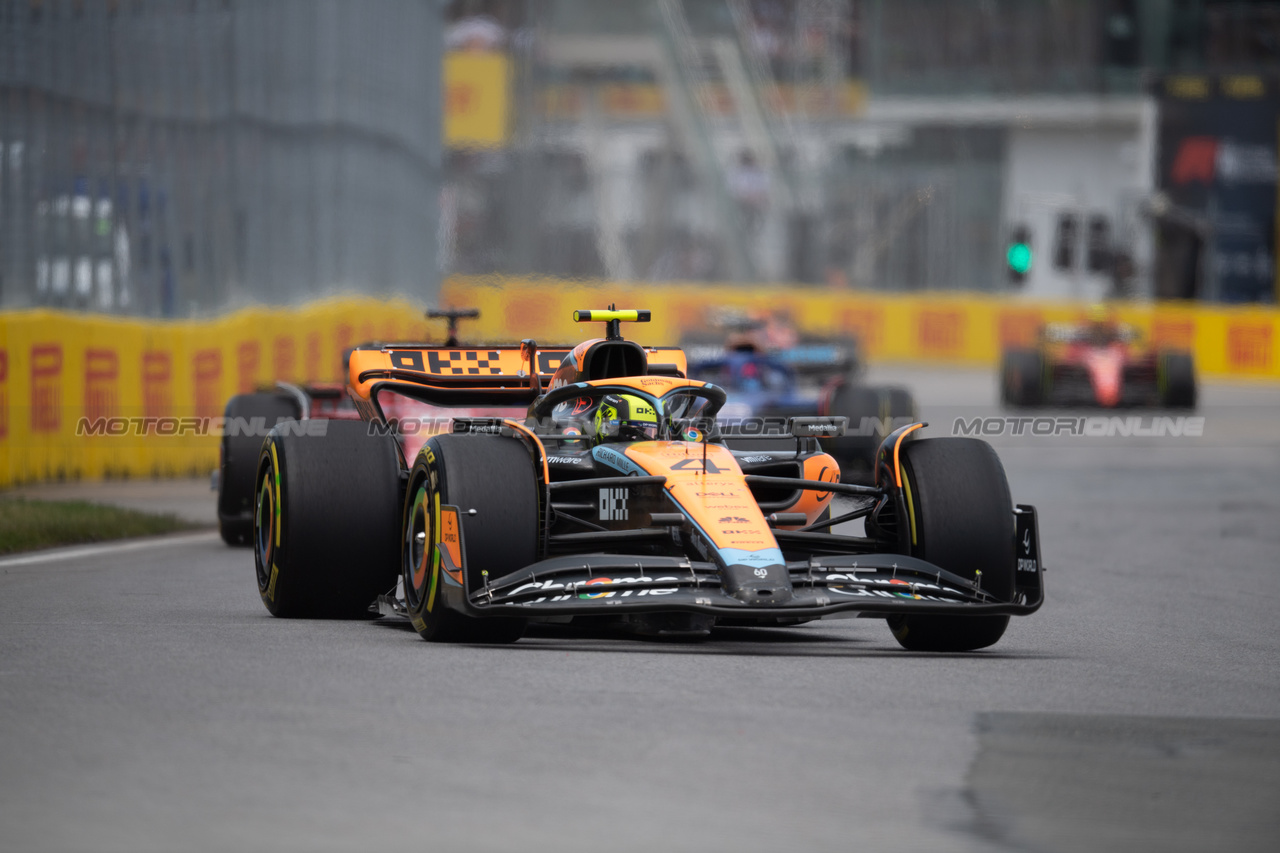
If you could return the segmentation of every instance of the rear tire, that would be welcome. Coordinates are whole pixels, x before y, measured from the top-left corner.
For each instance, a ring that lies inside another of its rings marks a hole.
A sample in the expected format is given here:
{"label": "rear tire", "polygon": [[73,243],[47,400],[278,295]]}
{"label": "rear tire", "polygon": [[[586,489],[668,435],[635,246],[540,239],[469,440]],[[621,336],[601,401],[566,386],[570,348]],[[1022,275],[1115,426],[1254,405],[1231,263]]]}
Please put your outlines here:
{"label": "rear tire", "polygon": [[913,396],[908,389],[898,386],[890,386],[885,389],[889,395],[889,412],[895,428],[914,422],[918,420],[918,411]]}
{"label": "rear tire", "polygon": [[[840,464],[842,482],[870,482],[874,477],[876,453],[885,436],[897,425],[916,420],[916,406],[909,391],[899,386],[866,386],[845,381],[832,392],[828,415],[847,417],[850,435],[819,440],[823,450],[831,454]],[[865,418],[868,434],[862,435]]]}
{"label": "rear tire", "polygon": [[[903,446],[902,471],[913,523],[911,554],[972,581],[982,571],[982,589],[1003,601],[1012,601],[1015,586],[1014,519],[1007,480],[999,458],[989,444],[976,438],[933,438],[909,443]],[[915,651],[971,651],[995,644],[1007,629],[1009,616],[982,616],[894,615],[887,620],[895,638],[904,648]]]}
{"label": "rear tire", "polygon": [[405,496],[401,544],[401,570],[408,611],[415,628],[424,639],[438,642],[511,643],[523,636],[527,619],[495,617],[473,618],[444,605],[443,572],[434,556],[439,537],[438,506],[454,505],[463,513],[460,521],[466,572],[464,594],[483,588],[486,570],[489,582],[534,563],[537,558],[538,526],[538,486],[530,456],[523,443],[515,439],[484,436],[445,435],[432,437],[419,455],[410,476],[410,486]]}
{"label": "rear tire", "polygon": [[[232,396],[224,411],[225,430],[221,442],[219,488],[217,507],[220,535],[225,543],[232,546],[251,546],[253,542],[253,525],[256,488],[255,475],[266,432],[283,420],[300,418],[302,414],[292,397],[270,393],[256,393]],[[247,424],[253,429],[243,430],[243,424]]]}
{"label": "rear tire", "polygon": [[1161,405],[1170,408],[1183,408],[1194,409],[1197,401],[1197,387],[1193,359],[1189,352],[1168,352],[1160,354],[1157,364],[1157,379]]}
{"label": "rear tire", "polygon": [[275,616],[311,618],[369,618],[369,607],[379,595],[394,588],[398,571],[401,497],[399,450],[392,436],[371,436],[364,421],[287,421],[271,431],[260,454],[254,530],[255,560],[259,593],[268,610]]}

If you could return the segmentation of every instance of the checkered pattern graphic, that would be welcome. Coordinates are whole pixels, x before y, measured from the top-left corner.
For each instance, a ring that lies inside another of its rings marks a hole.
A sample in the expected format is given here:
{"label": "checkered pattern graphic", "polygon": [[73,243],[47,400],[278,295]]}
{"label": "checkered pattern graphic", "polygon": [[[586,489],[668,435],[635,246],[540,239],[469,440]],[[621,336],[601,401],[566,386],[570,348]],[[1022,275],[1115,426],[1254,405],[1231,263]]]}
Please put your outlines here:
{"label": "checkered pattern graphic", "polygon": [[499,357],[499,351],[451,350],[446,353],[432,351],[428,353],[428,373],[459,375],[502,374],[500,366],[491,366],[491,362],[497,364]]}

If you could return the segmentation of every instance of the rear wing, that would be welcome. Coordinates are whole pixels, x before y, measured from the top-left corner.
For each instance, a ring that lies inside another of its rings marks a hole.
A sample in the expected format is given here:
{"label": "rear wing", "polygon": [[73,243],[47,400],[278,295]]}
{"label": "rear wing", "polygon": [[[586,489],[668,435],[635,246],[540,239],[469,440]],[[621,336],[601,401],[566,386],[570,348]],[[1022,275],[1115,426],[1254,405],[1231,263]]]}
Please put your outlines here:
{"label": "rear wing", "polygon": [[799,374],[806,375],[827,375],[844,373],[854,370],[859,364],[859,354],[856,344],[850,340],[830,339],[815,339],[798,343],[791,347],[776,351],[773,356]]}
{"label": "rear wing", "polygon": [[370,348],[357,348],[351,352],[348,378],[350,390],[357,403],[374,401],[379,390],[387,387],[410,398],[437,405],[496,406],[528,405],[541,394],[543,382],[549,380],[572,348],[560,346],[542,349],[530,344],[471,347],[447,347],[408,343],[392,343]]}
{"label": "rear wing", "polygon": [[[365,404],[374,404],[379,390],[388,389],[426,403],[443,406],[527,406],[541,395],[563,360],[570,356],[574,348],[563,346],[539,347],[533,340],[516,345],[470,346],[454,347],[426,345],[419,343],[392,343],[354,349],[350,356],[348,380],[350,393],[363,413]],[[645,347],[649,372],[655,374],[683,374],[687,367],[684,353],[676,347]]]}

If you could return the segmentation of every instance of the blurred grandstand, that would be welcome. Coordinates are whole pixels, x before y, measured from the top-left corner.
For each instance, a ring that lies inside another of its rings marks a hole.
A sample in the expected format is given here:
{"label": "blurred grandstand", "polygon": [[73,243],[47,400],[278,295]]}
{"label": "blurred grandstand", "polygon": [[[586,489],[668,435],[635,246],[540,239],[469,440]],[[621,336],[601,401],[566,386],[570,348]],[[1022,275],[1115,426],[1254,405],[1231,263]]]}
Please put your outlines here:
{"label": "blurred grandstand", "polygon": [[641,281],[781,281],[880,291],[962,290],[1090,300],[1115,296],[1275,302],[1276,116],[1280,111],[1280,3],[1201,0],[647,0],[627,3],[586,0],[383,0],[319,3],[302,0],[0,0],[0,303],[183,317],[254,301],[292,303],[335,290],[406,294],[430,303],[444,273],[535,275]]}

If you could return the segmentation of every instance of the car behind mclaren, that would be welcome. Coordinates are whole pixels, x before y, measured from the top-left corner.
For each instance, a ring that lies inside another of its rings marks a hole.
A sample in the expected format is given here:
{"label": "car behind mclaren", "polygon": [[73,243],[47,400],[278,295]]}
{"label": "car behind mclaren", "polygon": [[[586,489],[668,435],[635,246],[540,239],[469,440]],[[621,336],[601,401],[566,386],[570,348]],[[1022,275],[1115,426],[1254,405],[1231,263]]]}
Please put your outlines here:
{"label": "car behind mclaren", "polygon": [[741,445],[737,436],[745,434],[779,434],[788,417],[817,415],[845,417],[849,425],[842,436],[826,436],[821,446],[837,460],[845,481],[871,482],[874,478],[876,453],[884,438],[897,428],[917,420],[916,403],[907,387],[866,383],[858,341],[854,338],[802,336],[786,318],[775,314],[755,315],[723,308],[710,316],[707,328],[686,336],[690,377],[714,383],[728,390],[731,399],[721,411],[730,446]]}

